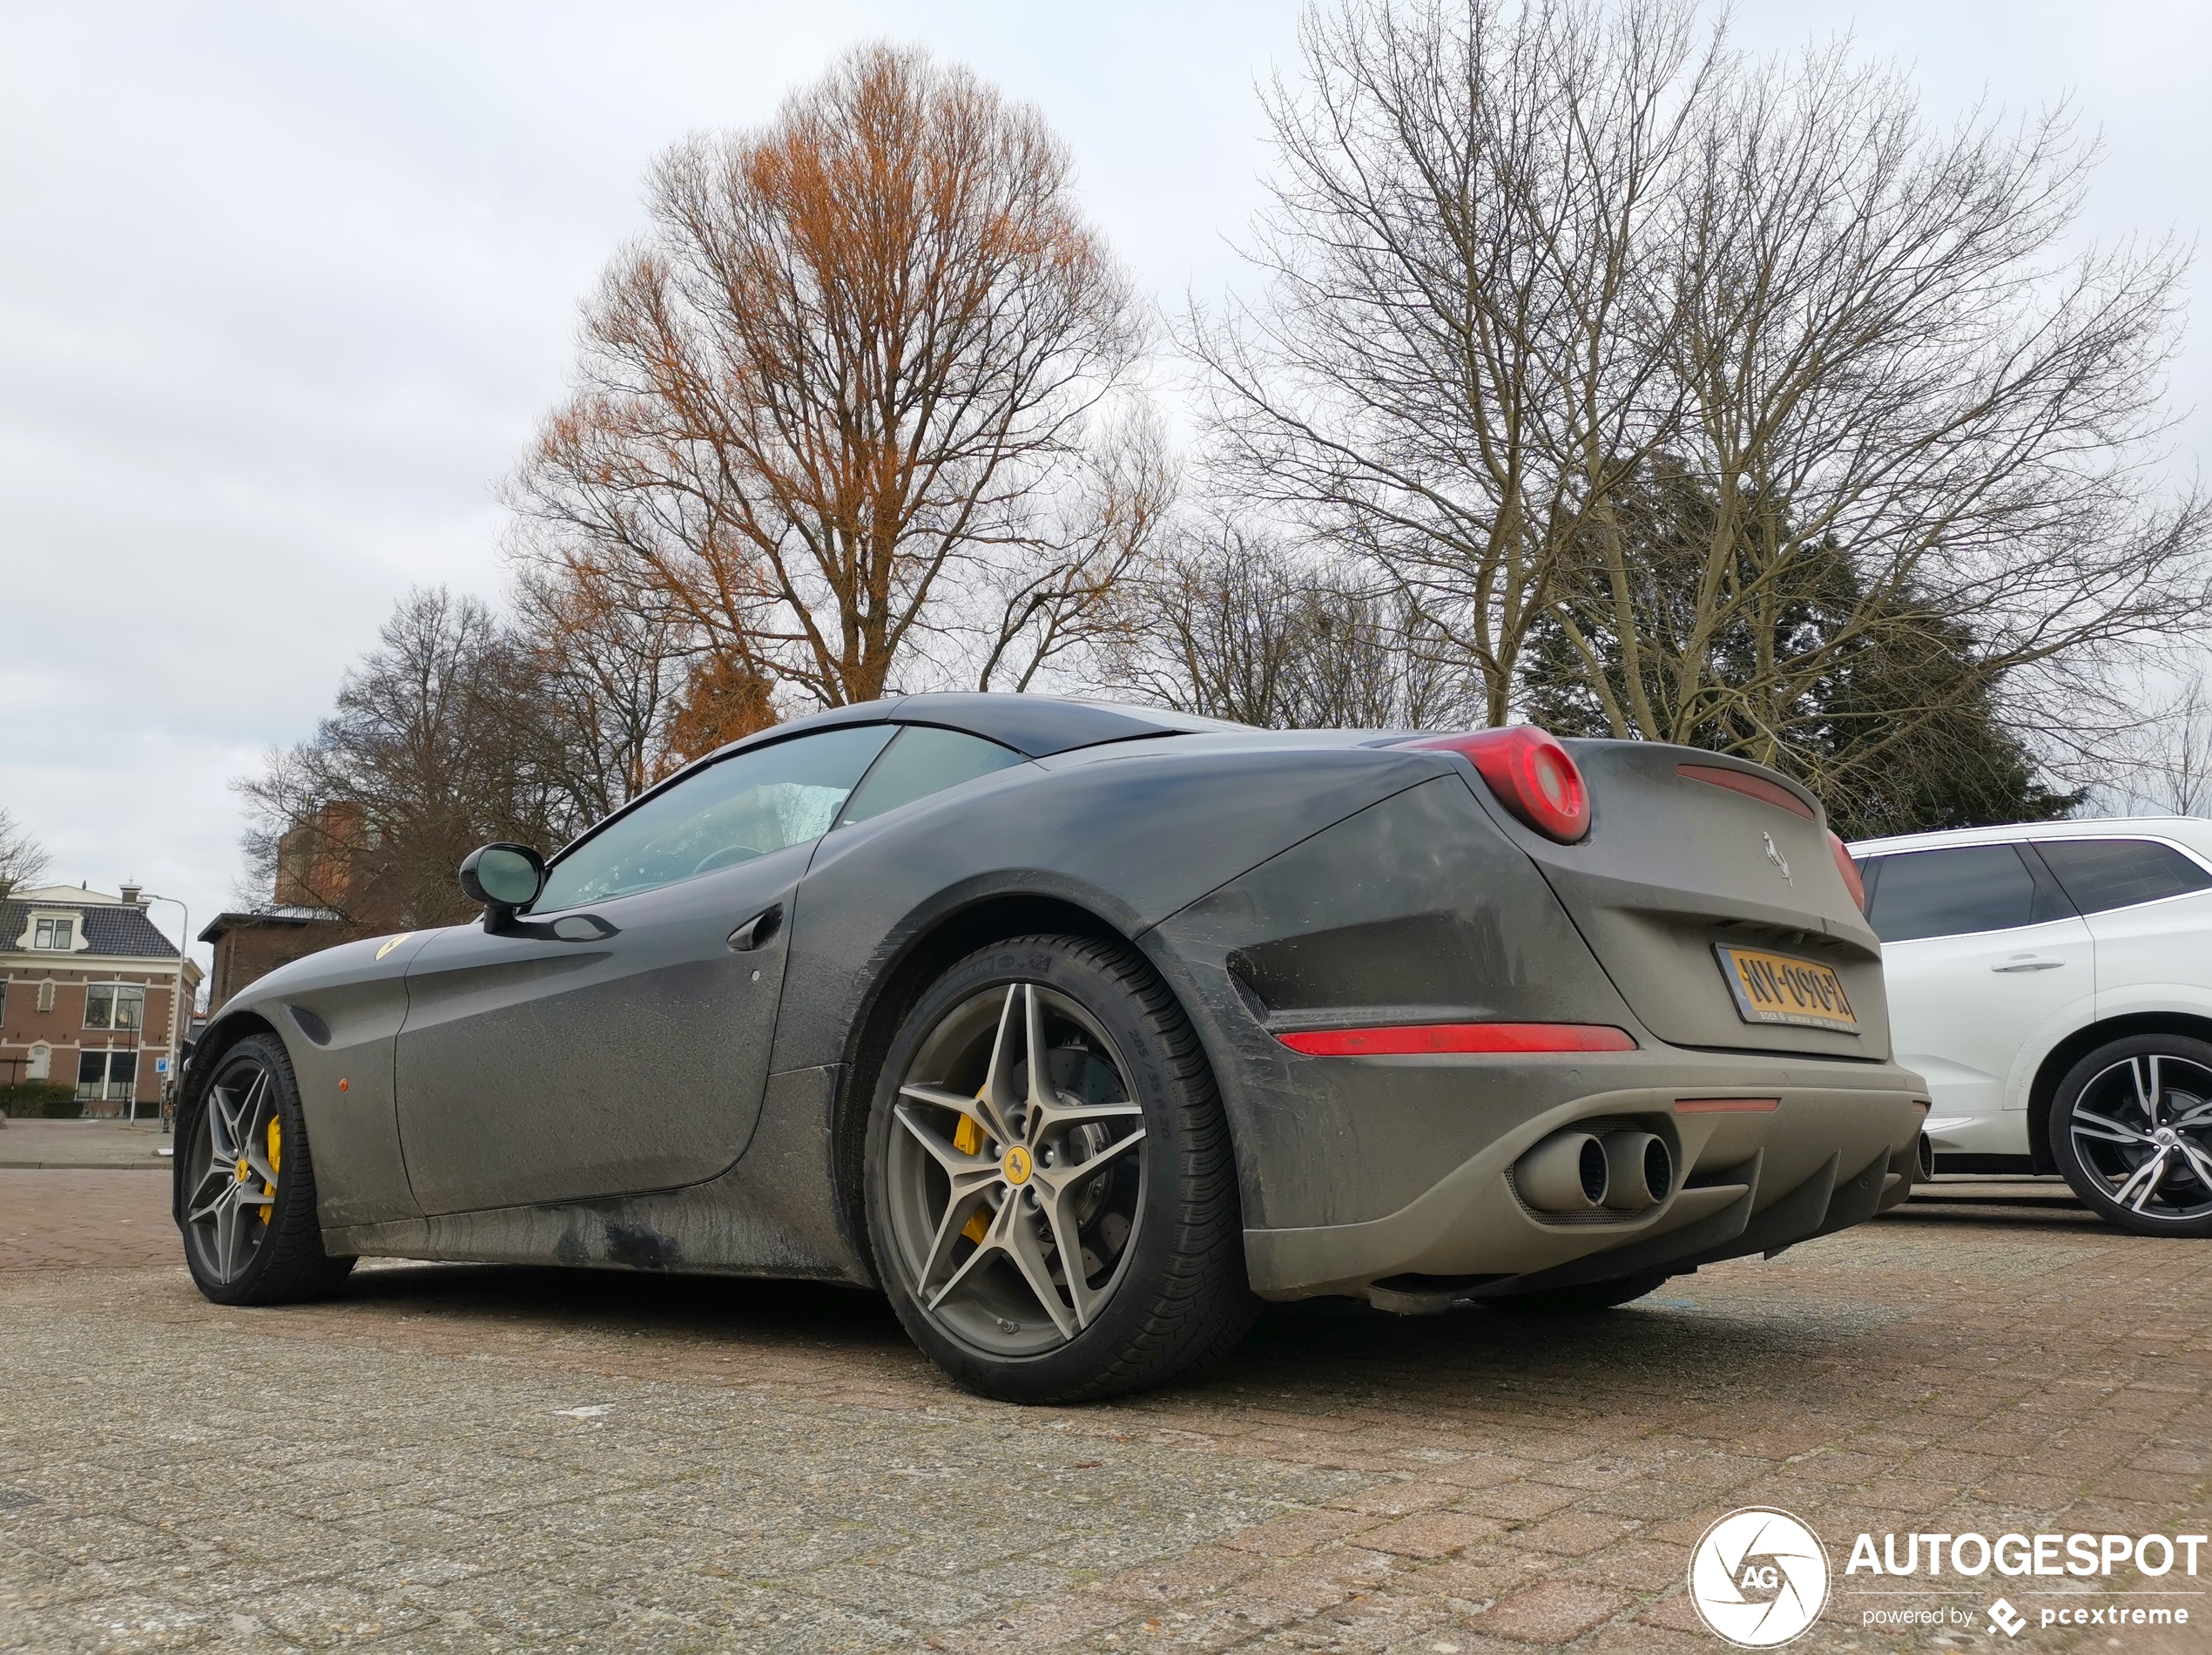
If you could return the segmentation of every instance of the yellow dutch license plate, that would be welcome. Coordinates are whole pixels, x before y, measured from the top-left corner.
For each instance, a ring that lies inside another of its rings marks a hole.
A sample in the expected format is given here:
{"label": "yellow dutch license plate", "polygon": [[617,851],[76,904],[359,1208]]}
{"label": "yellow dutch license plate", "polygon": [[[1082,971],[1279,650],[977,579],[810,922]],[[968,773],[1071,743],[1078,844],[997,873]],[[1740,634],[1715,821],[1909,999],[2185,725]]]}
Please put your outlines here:
{"label": "yellow dutch license plate", "polygon": [[1858,1022],[1836,971],[1829,966],[1764,950],[1716,945],[1715,950],[1742,1019],[1746,1023],[1780,1023],[1858,1033]]}

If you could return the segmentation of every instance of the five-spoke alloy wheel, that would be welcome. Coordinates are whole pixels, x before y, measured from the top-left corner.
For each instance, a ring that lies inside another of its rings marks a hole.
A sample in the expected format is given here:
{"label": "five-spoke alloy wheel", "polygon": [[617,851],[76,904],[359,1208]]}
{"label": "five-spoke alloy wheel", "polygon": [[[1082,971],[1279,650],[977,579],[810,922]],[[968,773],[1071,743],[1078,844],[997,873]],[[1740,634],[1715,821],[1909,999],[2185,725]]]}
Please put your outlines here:
{"label": "five-spoke alloy wheel", "polygon": [[293,1075],[282,1046],[273,1036],[247,1037],[222,1055],[219,1068],[180,1125],[180,1161],[178,1170],[178,1213],[188,1266],[203,1294],[219,1303],[274,1303],[315,1296],[336,1285],[354,1261],[325,1254],[316,1221],[314,1181]]}
{"label": "five-spoke alloy wheel", "polygon": [[1249,1321],[1231,1159],[1220,1105],[1192,1030],[1155,972],[1129,948],[1074,937],[1031,937],[995,946],[954,966],[921,996],[894,1044],[877,1087],[868,1141],[868,1219],[879,1273],[916,1342],[971,1388],[1015,1400],[1077,1400],[1154,1384],[1225,1350]]}
{"label": "five-spoke alloy wheel", "polygon": [[2212,1045],[2180,1036],[2155,1035],[2121,1039],[2089,1054],[2064,1077],[2054,1099],[2050,1145],[2061,1171],[2080,1198],[2107,1219],[2140,1234],[2185,1237],[2212,1237]]}
{"label": "five-spoke alloy wheel", "polygon": [[[1123,1064],[1096,1022],[1064,995],[1025,981],[978,993],[940,1022],[909,1070],[946,1080],[911,1079],[900,1085],[889,1154],[890,1223],[924,1307],[966,1341],[1000,1355],[1028,1355],[1066,1343],[1093,1322],[1120,1282],[1143,1215],[1144,1111],[1130,1096]],[[967,1086],[980,1064],[980,1084]]]}

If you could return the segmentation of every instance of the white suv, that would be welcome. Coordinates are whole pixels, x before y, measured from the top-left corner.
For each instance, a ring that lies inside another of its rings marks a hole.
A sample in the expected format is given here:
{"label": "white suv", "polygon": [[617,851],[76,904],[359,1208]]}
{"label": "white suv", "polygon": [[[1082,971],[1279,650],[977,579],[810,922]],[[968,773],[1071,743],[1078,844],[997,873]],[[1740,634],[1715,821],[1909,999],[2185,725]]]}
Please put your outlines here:
{"label": "white suv", "polygon": [[2109,1220],[2146,1235],[2212,1236],[2212,820],[2174,817],[2051,822],[1893,837],[1851,845],[1883,952],[1896,1061],[1927,1079],[1933,1104],[1925,1128],[1938,1171],[2060,1172],[2084,1201]]}

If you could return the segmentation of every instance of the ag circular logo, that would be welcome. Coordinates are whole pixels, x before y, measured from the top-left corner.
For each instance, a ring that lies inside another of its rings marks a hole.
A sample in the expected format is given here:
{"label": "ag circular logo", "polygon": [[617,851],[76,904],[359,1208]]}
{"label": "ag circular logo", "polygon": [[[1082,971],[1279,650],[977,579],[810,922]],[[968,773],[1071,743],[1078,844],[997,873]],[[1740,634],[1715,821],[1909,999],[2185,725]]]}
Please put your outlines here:
{"label": "ag circular logo", "polygon": [[1688,1583],[1689,1598],[1710,1631],[1731,1644],[1746,1648],[1771,1648],[1788,1643],[1806,1631],[1819,1616],[1829,1592],[1829,1563],[1823,1544],[1807,1525],[1788,1513],[1767,1508],[1747,1508],[1727,1514],[1706,1530],[1692,1554]]}

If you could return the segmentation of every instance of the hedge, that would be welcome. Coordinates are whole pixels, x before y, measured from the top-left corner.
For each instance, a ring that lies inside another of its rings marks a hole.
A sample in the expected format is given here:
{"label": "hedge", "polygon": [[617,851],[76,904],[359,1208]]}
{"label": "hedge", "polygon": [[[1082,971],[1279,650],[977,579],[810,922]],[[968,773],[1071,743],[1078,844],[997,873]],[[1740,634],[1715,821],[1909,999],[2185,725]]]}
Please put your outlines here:
{"label": "hedge", "polygon": [[24,1081],[0,1085],[0,1114],[19,1118],[74,1118],[82,1117],[83,1104],[68,1084],[47,1081]]}

